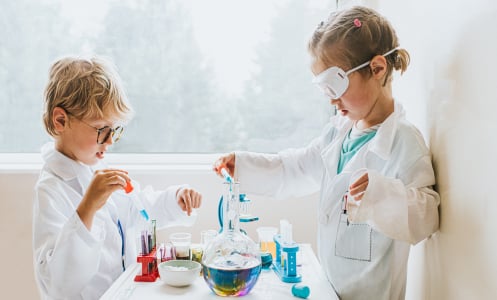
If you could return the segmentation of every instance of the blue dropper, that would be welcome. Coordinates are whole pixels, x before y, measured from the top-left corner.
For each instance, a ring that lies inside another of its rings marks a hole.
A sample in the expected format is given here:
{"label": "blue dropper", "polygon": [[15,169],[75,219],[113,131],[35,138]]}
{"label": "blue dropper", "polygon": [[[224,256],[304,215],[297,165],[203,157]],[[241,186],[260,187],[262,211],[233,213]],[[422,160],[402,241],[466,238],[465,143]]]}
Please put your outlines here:
{"label": "blue dropper", "polygon": [[227,170],[224,168],[222,168],[221,171],[221,173],[227,182],[232,183],[233,183],[233,179],[232,178],[229,174]]}
{"label": "blue dropper", "polygon": [[149,217],[148,214],[145,209],[143,205],[143,204],[139,198],[132,200],[135,206],[138,210],[142,216],[146,221],[149,221]]}
{"label": "blue dropper", "polygon": [[[136,196],[131,199],[135,207],[140,213],[144,219],[148,222],[149,220],[149,216],[145,209],[145,208],[139,196]],[[129,194],[133,192],[133,187],[131,184],[131,182],[128,182],[128,184],[126,192],[127,193]]]}

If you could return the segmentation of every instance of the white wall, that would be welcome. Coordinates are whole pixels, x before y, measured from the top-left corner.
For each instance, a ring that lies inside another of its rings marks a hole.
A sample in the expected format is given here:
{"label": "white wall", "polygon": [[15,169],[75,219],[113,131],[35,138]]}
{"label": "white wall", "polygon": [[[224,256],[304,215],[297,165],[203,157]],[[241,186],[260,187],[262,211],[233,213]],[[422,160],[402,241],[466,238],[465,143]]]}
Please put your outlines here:
{"label": "white wall", "polygon": [[[32,229],[32,201],[34,197],[33,188],[37,178],[37,171],[19,172],[5,172],[0,171],[0,232],[2,239],[0,251],[4,271],[0,273],[0,299],[35,299],[39,297],[34,278],[32,262],[32,245],[31,241]],[[188,183],[200,191],[203,195],[203,205],[198,211],[198,219],[193,228],[169,228],[158,232],[158,241],[166,241],[170,232],[184,231],[192,233],[193,242],[200,242],[200,230],[205,229],[218,229],[217,213],[218,201],[223,189],[222,180],[209,170],[210,166],[205,166],[197,170],[190,171],[180,170],[168,170],[147,172],[143,171],[130,171],[130,175],[144,185],[151,185],[155,188],[165,187],[173,184]],[[292,199],[284,203],[263,198],[246,195],[254,201],[250,212],[260,217],[259,221],[246,225],[242,223],[241,227],[247,231],[250,237],[257,241],[255,228],[259,226],[279,226],[279,220],[285,218],[293,224],[294,238],[297,242],[310,243],[315,249],[316,229],[317,224],[315,216],[316,212],[317,195],[299,199]]]}
{"label": "white wall", "polygon": [[392,21],[404,47],[412,54],[412,64],[403,77],[398,80],[397,95],[404,103],[410,117],[422,130],[431,145],[438,183],[437,188],[441,195],[441,231],[431,239],[414,247],[409,261],[408,299],[497,299],[497,287],[494,282],[497,277],[497,226],[495,193],[497,158],[496,121],[497,103],[497,24],[497,5],[495,1],[476,0],[472,1],[449,0],[427,1],[412,1],[378,0],[370,3]]}

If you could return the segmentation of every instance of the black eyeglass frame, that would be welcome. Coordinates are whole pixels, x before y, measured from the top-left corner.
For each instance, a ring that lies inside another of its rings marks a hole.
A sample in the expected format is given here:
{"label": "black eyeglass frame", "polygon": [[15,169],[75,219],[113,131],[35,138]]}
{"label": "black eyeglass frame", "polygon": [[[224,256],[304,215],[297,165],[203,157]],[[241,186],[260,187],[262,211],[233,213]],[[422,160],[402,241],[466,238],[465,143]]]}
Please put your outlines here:
{"label": "black eyeglass frame", "polygon": [[[110,136],[113,140],[113,144],[120,140],[121,137],[124,130],[124,126],[117,126],[116,128],[112,128],[109,126],[105,126],[101,128],[98,128],[89,124],[81,119],[82,118],[78,118],[71,113],[66,111],[67,114],[71,116],[97,131],[97,141],[96,139],[97,144],[102,145],[106,143]],[[108,131],[105,135],[104,139],[100,142],[99,141],[102,132],[106,131],[107,129]],[[115,139],[114,137],[117,133],[117,137]]]}

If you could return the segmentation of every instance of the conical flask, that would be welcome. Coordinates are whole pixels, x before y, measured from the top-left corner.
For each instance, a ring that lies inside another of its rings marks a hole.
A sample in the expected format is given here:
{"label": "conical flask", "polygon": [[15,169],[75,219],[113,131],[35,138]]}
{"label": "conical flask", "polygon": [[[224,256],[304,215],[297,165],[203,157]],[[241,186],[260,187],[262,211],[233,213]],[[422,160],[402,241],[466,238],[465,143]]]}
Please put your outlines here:
{"label": "conical flask", "polygon": [[240,232],[239,225],[239,212],[240,208],[239,193],[239,183],[226,182],[223,197],[223,231],[209,243],[206,246],[202,260],[203,270],[203,276],[210,289],[216,294],[220,296],[243,296],[249,293],[256,283],[261,271],[261,260],[258,245],[246,235]]}

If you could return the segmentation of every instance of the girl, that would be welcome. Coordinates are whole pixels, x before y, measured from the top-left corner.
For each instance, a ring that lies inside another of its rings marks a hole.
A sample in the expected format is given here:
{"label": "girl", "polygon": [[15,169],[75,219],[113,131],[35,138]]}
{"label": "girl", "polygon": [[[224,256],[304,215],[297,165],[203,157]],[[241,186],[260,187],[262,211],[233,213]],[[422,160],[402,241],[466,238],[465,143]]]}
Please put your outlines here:
{"label": "girl", "polygon": [[395,31],[387,20],[375,11],[364,7],[354,7],[347,10],[334,13],[316,29],[309,43],[309,50],[313,60],[311,69],[316,76],[314,81],[323,91],[339,114],[333,117],[320,136],[305,148],[285,150],[276,154],[265,154],[246,152],[235,152],[222,157],[215,163],[214,168],[218,174],[223,166],[241,183],[240,192],[260,194],[281,198],[292,196],[302,196],[320,190],[318,213],[318,256],[328,278],[341,299],[404,299],[405,293],[408,253],[411,244],[415,244],[429,236],[438,229],[438,215],[439,195],[432,189],[435,179],[430,153],[419,131],[405,119],[403,108],[392,96],[392,70],[406,71],[410,58],[406,50],[400,48]]}

